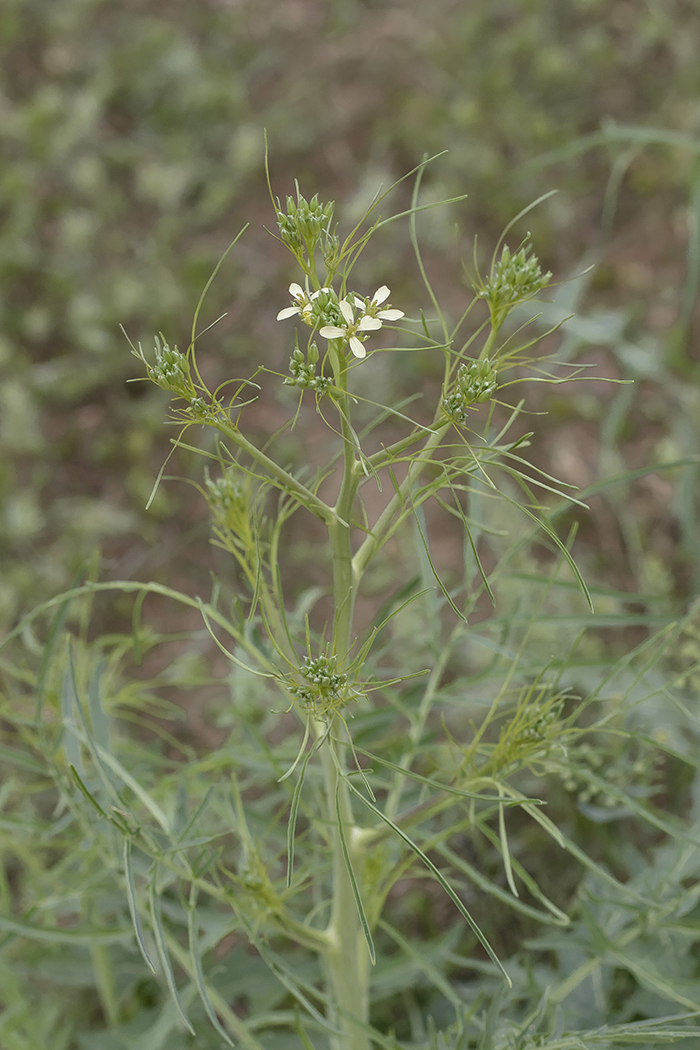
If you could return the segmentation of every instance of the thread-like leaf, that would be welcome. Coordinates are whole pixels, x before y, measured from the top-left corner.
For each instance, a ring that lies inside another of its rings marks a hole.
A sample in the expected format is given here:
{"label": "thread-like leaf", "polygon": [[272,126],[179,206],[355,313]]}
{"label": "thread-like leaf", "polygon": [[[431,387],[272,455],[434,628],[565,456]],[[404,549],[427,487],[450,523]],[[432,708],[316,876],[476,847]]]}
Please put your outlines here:
{"label": "thread-like leaf", "polygon": [[156,863],[152,870],[148,891],[153,931],[162,972],[174,1003],[184,1025],[192,1035],[197,1035],[186,1014],[180,998],[166,943],[165,933],[163,928],[160,904],[156,888],[158,867]]}
{"label": "thread-like leaf", "polygon": [[351,782],[347,781],[350,790],[376,815],[391,828],[394,832],[421,860],[439,882],[486,951],[492,961],[498,968],[508,985],[512,988],[512,982],[486,937],[463,903],[445,878],[435,865],[413,840],[407,835],[377,807],[358,791]]}
{"label": "thread-like leaf", "polygon": [[151,972],[156,973],[156,969],[151,959],[146,946],[137,902],[132,857],[132,843],[130,837],[125,836],[123,847],[123,858],[126,881],[127,898],[133,927],[136,937],[138,946],[145,961]]}
{"label": "thread-like leaf", "polygon": [[124,929],[81,927],[73,929],[65,928],[39,927],[23,920],[0,915],[0,928],[28,939],[44,942],[70,945],[92,943],[109,943],[127,941],[131,936],[131,931],[128,927]]}
{"label": "thread-like leaf", "polygon": [[498,807],[499,829],[499,835],[506,879],[514,897],[520,897],[514,880],[511,864],[510,854],[505,823],[504,812],[504,806],[500,803]]}
{"label": "thread-like leaf", "polygon": [[295,835],[297,815],[307,766],[312,755],[318,746],[318,742],[315,742],[312,748],[304,755],[293,794],[290,809],[290,813],[287,830],[287,855],[288,855],[286,884],[289,889],[292,883],[295,846]]}
{"label": "thread-like leaf", "polygon": [[206,985],[206,979],[203,971],[198,941],[198,926],[196,916],[196,887],[193,883],[188,910],[188,926],[189,950],[194,978],[200,998],[210,1021],[216,1030],[230,1048],[235,1046],[228,1034],[220,1023],[210,999]]}

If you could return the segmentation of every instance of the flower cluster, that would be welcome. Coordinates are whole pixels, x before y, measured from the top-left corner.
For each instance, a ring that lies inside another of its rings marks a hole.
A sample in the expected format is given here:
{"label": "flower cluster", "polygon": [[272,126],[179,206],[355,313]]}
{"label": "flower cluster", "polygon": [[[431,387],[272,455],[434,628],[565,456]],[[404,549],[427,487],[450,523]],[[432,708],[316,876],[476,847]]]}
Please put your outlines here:
{"label": "flower cluster", "polygon": [[316,374],[316,366],[319,356],[317,344],[313,341],[308,348],[307,355],[297,346],[294,351],[289,364],[290,376],[283,380],[284,385],[292,385],[304,389],[311,389],[321,396],[327,392],[333,384],[332,379],[326,376]]}
{"label": "flower cluster", "polygon": [[492,265],[491,272],[486,281],[474,285],[475,294],[488,302],[493,325],[499,327],[507,315],[515,306],[532,298],[548,283],[552,276],[551,272],[543,273],[537,258],[532,252],[532,246],[527,236],[514,255],[507,246],[503,247],[501,258]]}
{"label": "flower cluster", "polygon": [[450,420],[462,426],[466,425],[468,407],[475,403],[484,403],[492,398],[497,388],[497,372],[493,363],[488,359],[463,362],[459,367],[453,392],[444,399],[441,404],[443,410]]}
{"label": "flower cluster", "polygon": [[276,214],[282,240],[294,249],[302,247],[313,247],[324,232],[328,230],[332,221],[335,203],[331,201],[323,205],[319,201],[317,194],[308,201],[297,192],[297,202],[289,195],[286,199],[286,215],[278,199]]}
{"label": "flower cluster", "polygon": [[162,388],[180,397],[190,400],[195,396],[195,392],[190,373],[190,365],[187,357],[178,351],[177,347],[170,348],[162,335],[155,337],[155,349],[156,363],[152,365],[147,365],[149,378]]}
{"label": "flower cluster", "polygon": [[294,255],[307,274],[315,272],[314,258],[316,247],[320,245],[327,267],[332,270],[337,261],[339,241],[332,227],[334,202],[320,203],[317,194],[308,201],[300,193],[297,185],[297,201],[290,196],[286,197],[286,214],[277,199],[276,216],[281,238]]}
{"label": "flower cluster", "polygon": [[234,539],[245,544],[252,541],[251,520],[251,486],[248,478],[233,465],[227,469],[222,476],[215,480],[206,475],[205,480],[206,489],[205,497],[213,518],[214,530],[220,541],[225,538]]}
{"label": "flower cluster", "polygon": [[333,655],[321,655],[314,659],[308,656],[304,656],[304,664],[300,669],[300,674],[310,684],[297,686],[288,686],[288,691],[316,716],[323,716],[339,710],[346,705],[349,700],[356,699],[354,691],[348,689],[348,675],[337,672],[337,657]]}
{"label": "flower cluster", "polygon": [[367,355],[363,344],[370,332],[379,330],[385,321],[394,321],[404,316],[404,312],[393,308],[389,305],[382,307],[391,292],[387,286],[381,286],[371,298],[362,298],[353,292],[342,300],[338,300],[332,288],[322,288],[312,293],[305,291],[299,284],[293,283],[288,287],[295,304],[279,311],[276,319],[281,320],[297,315],[309,326],[319,330],[320,335],[329,340],[342,340],[350,349],[354,356],[361,359]]}

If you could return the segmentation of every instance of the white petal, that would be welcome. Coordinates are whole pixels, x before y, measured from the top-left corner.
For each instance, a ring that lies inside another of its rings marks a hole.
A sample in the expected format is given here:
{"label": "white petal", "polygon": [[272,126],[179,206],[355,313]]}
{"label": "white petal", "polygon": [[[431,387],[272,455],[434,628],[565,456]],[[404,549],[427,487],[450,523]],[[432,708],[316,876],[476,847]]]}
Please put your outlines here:
{"label": "white petal", "polygon": [[305,299],[306,297],[305,293],[301,286],[297,283],[292,283],[289,287],[289,292],[293,297],[298,299],[301,298]]}
{"label": "white petal", "polygon": [[390,309],[381,311],[376,315],[380,318],[384,320],[397,320],[404,316],[405,316],[404,312],[396,309]]}
{"label": "white petal", "polygon": [[361,319],[357,327],[357,331],[366,331],[377,330],[382,327],[382,321],[377,318],[374,318],[368,315],[364,315]]}
{"label": "white petal", "polygon": [[293,306],[282,309],[277,316],[277,320],[285,319],[300,313],[300,307],[296,306]]}
{"label": "white petal", "polygon": [[351,305],[347,301],[343,300],[339,302],[340,311],[348,324],[352,324],[354,321],[354,313]]}
{"label": "white petal", "polygon": [[319,330],[319,334],[326,339],[345,338],[347,334],[345,330],[334,326],[325,326]]}
{"label": "white petal", "polygon": [[360,309],[364,310],[366,305],[364,300],[360,299],[357,295],[354,295],[354,301],[356,306]]}
{"label": "white petal", "polygon": [[350,348],[354,356],[360,359],[365,358],[366,354],[365,348],[360,340],[356,336],[352,336],[349,341]]}
{"label": "white petal", "polygon": [[390,296],[390,290],[385,284],[376,291],[374,295],[372,300],[375,305],[379,305],[383,302]]}

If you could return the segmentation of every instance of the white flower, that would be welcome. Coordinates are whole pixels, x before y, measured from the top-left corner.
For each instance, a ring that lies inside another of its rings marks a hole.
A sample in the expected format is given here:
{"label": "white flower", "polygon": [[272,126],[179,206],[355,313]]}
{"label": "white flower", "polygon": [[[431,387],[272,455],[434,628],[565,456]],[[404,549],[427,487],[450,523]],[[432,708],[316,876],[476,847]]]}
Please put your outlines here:
{"label": "white flower", "polygon": [[307,320],[312,301],[319,295],[319,290],[309,295],[298,283],[292,283],[289,287],[289,292],[296,301],[296,305],[291,306],[280,310],[277,316],[277,320],[286,319],[297,314],[301,315],[302,319]]}
{"label": "white flower", "polygon": [[380,305],[390,296],[390,290],[385,284],[377,290],[369,303],[354,295],[355,304],[367,314],[372,317],[376,317],[382,320],[397,320],[404,316],[404,312],[396,309],[391,308],[379,310]]}
{"label": "white flower", "polygon": [[[343,339],[347,341],[354,356],[362,360],[366,355],[366,350],[357,333],[363,333],[380,329],[382,325],[382,321],[365,313],[356,322],[352,305],[344,299],[338,305],[346,324],[342,326],[326,325],[319,330],[319,334],[327,339]],[[365,302],[359,301],[361,307],[365,309]],[[358,302],[357,296],[354,301]]]}

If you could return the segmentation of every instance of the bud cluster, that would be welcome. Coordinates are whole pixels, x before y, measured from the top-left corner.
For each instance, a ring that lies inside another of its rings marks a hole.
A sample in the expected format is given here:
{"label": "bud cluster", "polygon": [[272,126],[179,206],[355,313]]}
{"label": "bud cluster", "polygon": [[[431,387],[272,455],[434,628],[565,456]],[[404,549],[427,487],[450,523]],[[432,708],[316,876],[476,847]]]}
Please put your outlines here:
{"label": "bud cluster", "polygon": [[499,328],[508,313],[517,305],[530,299],[546,286],[551,278],[551,272],[543,273],[537,258],[532,252],[532,246],[528,236],[513,255],[507,245],[503,247],[501,258],[493,264],[490,274],[485,281],[474,285],[475,294],[488,302],[493,325]]}
{"label": "bud cluster", "polygon": [[334,202],[320,203],[317,194],[308,201],[300,194],[297,186],[297,200],[290,196],[286,197],[286,213],[277,199],[276,217],[281,238],[296,257],[306,273],[314,271],[314,251],[320,245],[327,268],[333,269],[339,250],[339,240],[332,228]]}
{"label": "bud cluster", "polygon": [[492,398],[497,388],[497,371],[493,363],[488,359],[463,362],[458,369],[453,392],[442,400],[441,407],[450,420],[462,426],[466,425],[468,407],[475,403],[484,403]]}
{"label": "bud cluster", "polygon": [[341,709],[350,699],[354,698],[354,694],[348,690],[348,675],[337,672],[337,657],[333,655],[321,655],[314,659],[308,656],[304,656],[304,664],[300,669],[300,674],[310,684],[301,686],[292,685],[288,687],[290,693],[315,715],[322,716]]}
{"label": "bud cluster", "polygon": [[303,389],[311,389],[321,396],[327,393],[333,384],[333,380],[325,375],[316,375],[316,367],[319,357],[317,343],[313,342],[309,345],[307,355],[297,346],[294,351],[289,363],[290,376],[283,380],[284,385],[291,385]]}
{"label": "bud cluster", "polygon": [[149,378],[162,388],[178,396],[190,401],[194,398],[195,392],[190,373],[190,365],[187,357],[178,351],[177,347],[171,348],[162,336],[155,336],[155,348],[156,364],[148,366]]}
{"label": "bud cluster", "polygon": [[[641,742],[637,742],[637,754],[628,754],[623,751],[613,755],[606,749],[585,743],[581,744],[571,755],[571,766],[563,783],[565,790],[576,796],[577,803],[582,806],[591,806],[606,810],[616,809],[622,804],[615,794],[616,788],[634,796],[649,796],[653,791],[659,763],[663,761],[663,754],[657,753],[652,757]],[[605,779],[610,786],[611,793],[592,781],[586,775],[589,771]]]}
{"label": "bud cluster", "polygon": [[205,479],[205,497],[213,517],[215,531],[221,540],[226,537],[234,537],[244,545],[253,540],[250,522],[251,514],[250,499],[251,495],[249,479],[233,467],[229,467],[220,478],[214,480],[207,475]]}

